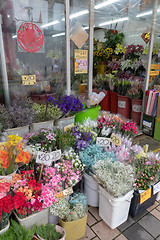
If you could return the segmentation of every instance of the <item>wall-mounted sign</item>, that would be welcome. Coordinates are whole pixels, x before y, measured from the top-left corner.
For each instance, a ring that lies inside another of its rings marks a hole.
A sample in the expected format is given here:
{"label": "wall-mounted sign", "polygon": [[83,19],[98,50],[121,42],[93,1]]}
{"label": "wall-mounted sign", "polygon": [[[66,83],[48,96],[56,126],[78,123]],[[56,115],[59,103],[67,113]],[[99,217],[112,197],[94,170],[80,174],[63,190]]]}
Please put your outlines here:
{"label": "wall-mounted sign", "polygon": [[36,82],[36,75],[22,75],[22,85],[34,85]]}
{"label": "wall-mounted sign", "polygon": [[146,33],[143,33],[141,36],[141,37],[147,45],[148,41],[149,43],[150,37],[150,32]]}
{"label": "wall-mounted sign", "polygon": [[43,45],[44,39],[42,31],[35,23],[28,22],[26,23],[22,23],[18,29],[17,34],[17,39],[19,44],[25,51],[33,53],[39,51]]}
{"label": "wall-mounted sign", "polygon": [[88,50],[80,50],[76,49],[74,50],[74,54],[75,70],[75,74],[87,73],[88,71]]}
{"label": "wall-mounted sign", "polygon": [[159,71],[150,71],[150,76],[154,76],[159,75]]}

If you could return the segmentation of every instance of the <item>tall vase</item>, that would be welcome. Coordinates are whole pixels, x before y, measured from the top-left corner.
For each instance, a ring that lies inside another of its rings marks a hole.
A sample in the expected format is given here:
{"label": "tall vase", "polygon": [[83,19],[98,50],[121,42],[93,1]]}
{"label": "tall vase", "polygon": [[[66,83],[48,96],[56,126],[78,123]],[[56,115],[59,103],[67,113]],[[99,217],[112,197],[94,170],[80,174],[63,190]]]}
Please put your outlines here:
{"label": "tall vase", "polygon": [[142,100],[132,99],[132,120],[138,125],[140,125],[141,114],[142,108]]}
{"label": "tall vase", "polygon": [[118,95],[118,114],[122,114],[120,115],[122,116],[127,119],[131,118],[130,117],[131,107],[131,102],[130,98],[126,96]]}
{"label": "tall vase", "polygon": [[107,90],[102,91],[106,94],[102,101],[100,102],[101,110],[108,111],[110,111],[110,90],[105,91]]}
{"label": "tall vase", "polygon": [[114,92],[111,92],[110,95],[110,109],[111,113],[117,113],[118,109],[118,93]]}
{"label": "tall vase", "polygon": [[100,62],[97,68],[97,72],[98,74],[102,74],[105,73],[107,66],[106,62]]}

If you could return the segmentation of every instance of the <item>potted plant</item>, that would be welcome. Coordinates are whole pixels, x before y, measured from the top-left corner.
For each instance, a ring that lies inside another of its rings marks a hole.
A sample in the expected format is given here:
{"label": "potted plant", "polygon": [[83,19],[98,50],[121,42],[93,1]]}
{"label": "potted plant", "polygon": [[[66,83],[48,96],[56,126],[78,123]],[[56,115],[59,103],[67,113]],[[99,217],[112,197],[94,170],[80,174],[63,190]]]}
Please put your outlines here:
{"label": "potted plant", "polygon": [[133,189],[132,191],[134,180],[134,170],[131,165],[126,165],[123,163],[117,161],[113,162],[109,159],[104,160],[100,160],[93,166],[93,170],[100,183],[99,188],[99,216],[108,224],[110,228],[114,229],[127,220],[129,211],[130,203],[131,199],[133,195]]}
{"label": "potted plant", "polygon": [[135,77],[133,81],[131,83],[131,87],[128,89],[127,94],[131,99],[132,103],[132,117],[133,121],[135,121],[138,126],[140,123],[141,114],[142,108],[143,90],[143,78],[141,77]]}
{"label": "potted plant", "polygon": [[107,68],[107,64],[106,62],[110,56],[111,54],[112,56],[113,50],[113,49],[109,47],[105,48],[102,48],[98,50],[99,49],[94,49],[93,54],[93,58],[94,68],[97,69],[97,73],[100,74],[104,74]]}
{"label": "potted plant", "polygon": [[104,43],[104,46],[110,48],[112,48],[114,51],[116,48],[117,44],[121,44],[123,43],[124,35],[123,33],[118,33],[118,31],[116,30],[108,29],[107,31],[106,29],[105,35],[105,39],[106,39]]}
{"label": "potted plant", "polygon": [[23,150],[22,138],[16,135],[10,135],[8,136],[8,140],[5,144],[5,149],[2,151],[0,151],[0,175],[1,173],[0,179],[4,178],[9,182],[11,181],[12,177],[12,175],[16,173],[17,168],[17,164],[20,163],[27,164],[30,160],[30,156],[28,152]]}
{"label": "potted plant", "polygon": [[154,194],[153,189],[153,184],[157,182],[159,180],[160,168],[160,164],[158,156],[154,154],[149,153],[145,154],[145,152],[141,152],[136,158],[132,158],[131,164],[135,167],[136,179],[134,186],[135,189],[133,198],[131,202],[130,211],[130,216],[135,217],[141,213],[146,209],[154,204],[155,200],[156,200],[157,194]]}
{"label": "potted plant", "polygon": [[69,96],[65,95],[66,96],[62,96],[59,100],[57,100],[51,97],[48,98],[48,102],[52,103],[53,105],[58,107],[62,112],[62,118],[58,120],[55,121],[55,125],[63,128],[68,125],[74,123],[74,117],[75,113],[77,113],[83,109],[83,105],[79,99],[77,96],[77,98],[73,95]]}
{"label": "potted plant", "polygon": [[3,180],[0,180],[0,235],[7,231],[10,225],[9,218],[9,217],[12,212],[12,211],[14,208],[10,191],[10,187],[9,183],[7,183],[5,179],[1,179]]}
{"label": "potted plant", "polygon": [[86,231],[87,215],[86,211],[87,203],[85,196],[81,193],[77,194],[74,194],[69,201],[62,199],[51,207],[50,211],[54,213],[54,214],[58,214],[60,218],[60,225],[65,229],[66,233],[66,240],[74,240],[84,237]]}
{"label": "potted plant", "polygon": [[82,162],[85,166],[84,181],[84,190],[87,197],[87,203],[92,206],[97,207],[99,206],[99,199],[98,188],[98,184],[91,174],[92,172],[92,167],[96,161],[100,160],[101,159],[106,159],[107,156],[104,149],[95,144],[91,145],[90,145],[85,149],[84,150],[79,152],[79,155]]}

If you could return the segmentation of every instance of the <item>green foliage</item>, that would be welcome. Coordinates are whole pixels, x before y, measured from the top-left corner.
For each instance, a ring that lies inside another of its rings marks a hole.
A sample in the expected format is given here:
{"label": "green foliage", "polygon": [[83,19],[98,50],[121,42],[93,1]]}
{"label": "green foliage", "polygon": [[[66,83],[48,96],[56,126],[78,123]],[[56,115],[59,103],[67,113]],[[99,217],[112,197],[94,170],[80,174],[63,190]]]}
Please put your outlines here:
{"label": "green foliage", "polygon": [[44,239],[47,240],[57,240],[61,238],[62,238],[62,234],[56,231],[56,225],[53,225],[48,224],[39,226],[34,225],[32,229],[33,231],[34,229],[34,232]]}
{"label": "green foliage", "polygon": [[126,96],[129,88],[131,87],[131,85],[130,81],[126,80],[122,79],[124,80],[118,80],[118,94],[121,95]]}
{"label": "green foliage", "polygon": [[105,90],[110,90],[109,83],[107,76],[107,74],[96,74],[98,75],[94,78],[93,83],[95,87]]}
{"label": "green foliage", "polygon": [[124,35],[123,33],[118,33],[118,31],[117,30],[113,30],[109,29],[105,34],[105,36],[106,42],[105,40],[104,45],[107,49],[108,46],[108,48],[112,48],[114,50],[116,49],[116,45],[118,44],[122,44],[123,43]]}
{"label": "green foliage", "polygon": [[60,149],[64,150],[68,148],[73,147],[73,146],[75,143],[75,137],[69,132],[68,131],[64,132],[60,129],[58,129],[56,133],[56,140],[58,149]]}
{"label": "green foliage", "polygon": [[0,123],[1,125],[0,132],[1,130],[4,131],[2,130],[7,129],[11,127],[11,121],[7,110],[3,104],[0,104]]}
{"label": "green foliage", "polygon": [[36,113],[34,121],[37,122],[41,122],[45,121],[58,119],[58,118],[62,116],[62,114],[61,110],[57,108],[57,106],[52,105],[54,104],[42,104],[34,103],[32,107],[35,111]]}

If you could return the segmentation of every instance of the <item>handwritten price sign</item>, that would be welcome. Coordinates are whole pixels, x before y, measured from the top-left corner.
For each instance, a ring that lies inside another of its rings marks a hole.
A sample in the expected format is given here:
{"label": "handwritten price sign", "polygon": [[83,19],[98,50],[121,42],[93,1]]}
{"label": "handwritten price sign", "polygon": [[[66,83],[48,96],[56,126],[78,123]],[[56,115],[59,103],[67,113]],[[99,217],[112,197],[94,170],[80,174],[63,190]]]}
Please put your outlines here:
{"label": "handwritten price sign", "polygon": [[49,166],[51,166],[53,162],[59,160],[61,157],[61,150],[56,150],[58,151],[54,151],[50,153],[41,152],[39,151],[37,155],[36,162],[42,164]]}
{"label": "handwritten price sign", "polygon": [[151,197],[151,188],[150,188],[144,192],[140,194],[140,204],[141,204],[147,200]]}
{"label": "handwritten price sign", "polygon": [[101,147],[109,147],[110,143],[110,138],[101,137],[97,137],[96,142],[96,144],[100,146]]}
{"label": "handwritten price sign", "polygon": [[159,192],[160,192],[160,182],[159,182],[154,185],[153,186],[153,195],[154,195]]}
{"label": "handwritten price sign", "polygon": [[111,136],[110,141],[116,145],[117,146],[121,145],[121,143],[122,139],[113,133]]}

